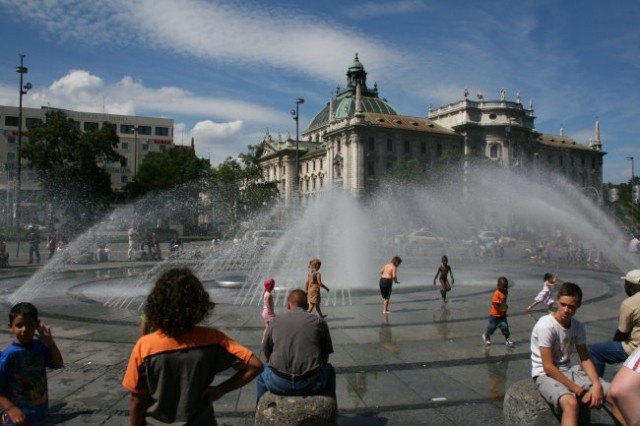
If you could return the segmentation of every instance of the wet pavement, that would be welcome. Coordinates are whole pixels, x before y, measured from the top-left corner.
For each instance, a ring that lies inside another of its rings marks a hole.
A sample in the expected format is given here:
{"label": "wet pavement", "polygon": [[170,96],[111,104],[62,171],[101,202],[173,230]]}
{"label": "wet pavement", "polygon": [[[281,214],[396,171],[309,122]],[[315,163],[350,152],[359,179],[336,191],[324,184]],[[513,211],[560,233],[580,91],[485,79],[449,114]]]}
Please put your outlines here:
{"label": "wet pavement", "polygon": [[[388,315],[383,315],[375,270],[370,289],[347,290],[334,287],[323,302],[335,349],[330,361],[336,366],[339,425],[502,425],[502,401],[505,389],[515,382],[530,376],[529,337],[535,320],[525,309],[541,288],[543,274],[548,271],[560,273],[561,279],[578,283],[586,296],[577,316],[586,323],[589,342],[608,340],[616,328],[619,303],[625,298],[622,288],[621,272],[532,263],[527,259],[507,258],[462,262],[450,257],[456,280],[447,304],[440,300],[438,289],[431,285],[438,259],[407,259],[399,269],[400,284],[394,287]],[[51,424],[78,425],[128,425],[128,394],[120,384],[131,349],[138,335],[138,303],[129,304],[128,309],[104,306],[109,294],[125,276],[154,263],[127,262],[123,245],[112,249],[112,260],[106,263],[68,266],[70,273],[61,275],[31,300],[40,310],[42,319],[50,326],[65,360],[65,368],[49,372]],[[233,289],[209,288],[217,306],[206,324],[217,327],[258,354],[263,325],[259,307],[234,304]],[[494,335],[491,346],[484,345],[480,336],[486,326],[491,296],[499,275],[505,275],[510,279],[509,321],[514,347],[508,348],[498,330]],[[255,382],[229,394],[214,404],[219,425],[252,425],[255,405]],[[0,317],[7,318],[9,307],[8,297],[44,265],[46,255],[43,251],[42,265],[27,265],[26,252],[15,258],[16,247],[9,245],[11,267],[0,271]],[[604,413],[593,411],[592,420],[598,424],[615,424]],[[12,337],[3,329],[0,335],[5,348]],[[610,380],[615,368],[608,367],[606,377]],[[545,313],[543,307],[535,312],[535,318]],[[275,312],[285,309],[280,302]]]}

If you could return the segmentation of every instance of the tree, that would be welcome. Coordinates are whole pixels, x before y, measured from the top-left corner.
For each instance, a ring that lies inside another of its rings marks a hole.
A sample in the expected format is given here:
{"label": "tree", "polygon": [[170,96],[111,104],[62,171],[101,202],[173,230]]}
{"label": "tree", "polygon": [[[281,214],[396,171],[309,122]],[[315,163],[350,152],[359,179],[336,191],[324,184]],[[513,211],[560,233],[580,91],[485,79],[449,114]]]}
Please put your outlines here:
{"label": "tree", "polygon": [[127,184],[123,188],[129,200],[137,199],[136,208],[136,214],[146,226],[154,226],[158,219],[168,222],[178,222],[188,227],[194,227],[197,223],[197,216],[201,211],[200,194],[203,190],[205,183],[211,172],[210,160],[198,158],[190,146],[174,146],[164,151],[149,153],[141,164],[133,182]]}
{"label": "tree", "polygon": [[111,185],[110,175],[104,167],[113,162],[119,162],[123,167],[127,160],[116,151],[119,141],[114,124],[105,123],[98,129],[81,132],[72,119],[60,110],[49,110],[44,121],[29,128],[29,141],[22,147],[21,156],[29,161],[29,166],[36,171],[43,193],[43,199],[63,212],[68,223],[75,227],[69,232],[77,232],[108,210],[114,197]]}

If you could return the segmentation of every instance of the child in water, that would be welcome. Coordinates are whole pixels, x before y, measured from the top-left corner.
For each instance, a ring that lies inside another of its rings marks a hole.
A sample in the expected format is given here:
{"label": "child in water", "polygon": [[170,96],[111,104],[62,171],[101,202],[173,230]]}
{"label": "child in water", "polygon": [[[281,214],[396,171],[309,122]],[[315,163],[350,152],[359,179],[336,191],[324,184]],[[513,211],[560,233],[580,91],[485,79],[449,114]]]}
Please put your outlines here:
{"label": "child in water", "polygon": [[309,263],[310,272],[307,279],[306,286],[308,301],[308,307],[307,311],[311,313],[315,307],[321,319],[327,317],[322,312],[320,306],[321,301],[320,290],[321,287],[328,291],[330,289],[324,285],[319,270],[322,262],[318,259],[312,259]]}
{"label": "child in water", "polygon": [[530,313],[533,308],[538,304],[543,303],[547,305],[547,309],[548,313],[553,313],[552,306],[554,302],[552,292],[554,286],[557,280],[557,276],[550,273],[545,273],[543,278],[544,280],[543,288],[542,289],[535,298],[533,302],[528,306],[527,311]]}
{"label": "child in water", "polygon": [[482,338],[486,346],[491,344],[491,336],[499,327],[505,339],[505,346],[513,347],[513,343],[510,339],[510,332],[507,320],[507,314],[508,306],[507,302],[508,292],[508,281],[506,277],[499,277],[497,283],[497,288],[492,297],[489,320],[485,333],[482,334]]}
{"label": "child in water", "polygon": [[[455,280],[453,274],[451,267],[448,264],[448,260],[447,256],[442,256],[441,263],[436,272],[436,274],[433,280],[433,286],[437,285],[436,284],[436,280],[439,275],[439,279],[441,286],[440,292],[443,302],[447,302],[446,294],[451,290],[451,286],[453,285]],[[449,283],[448,278],[448,273],[451,273],[451,284]]]}

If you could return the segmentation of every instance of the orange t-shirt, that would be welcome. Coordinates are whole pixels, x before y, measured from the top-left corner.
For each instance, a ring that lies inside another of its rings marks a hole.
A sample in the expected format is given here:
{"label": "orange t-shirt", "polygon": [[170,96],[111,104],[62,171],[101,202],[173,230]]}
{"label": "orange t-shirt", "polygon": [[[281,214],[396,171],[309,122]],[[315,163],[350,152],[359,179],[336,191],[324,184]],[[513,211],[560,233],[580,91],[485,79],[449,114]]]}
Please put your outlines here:
{"label": "orange t-shirt", "polygon": [[[490,315],[494,317],[498,317],[498,318],[506,316],[507,312],[506,308],[507,300],[507,294],[502,293],[500,290],[496,290],[492,297],[492,302],[490,311]],[[505,307],[502,312],[495,308],[495,304],[497,304]]]}

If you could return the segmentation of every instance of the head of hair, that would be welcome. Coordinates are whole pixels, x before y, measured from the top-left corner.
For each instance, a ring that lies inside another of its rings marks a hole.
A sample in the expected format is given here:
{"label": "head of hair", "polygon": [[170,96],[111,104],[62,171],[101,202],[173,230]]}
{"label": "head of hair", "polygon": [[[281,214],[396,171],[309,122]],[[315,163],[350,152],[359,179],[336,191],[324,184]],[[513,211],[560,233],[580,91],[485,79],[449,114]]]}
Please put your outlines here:
{"label": "head of hair", "polygon": [[558,290],[557,297],[558,299],[563,296],[576,297],[581,304],[582,298],[582,290],[577,284],[569,282],[563,282],[560,286]]}
{"label": "head of hair", "polygon": [[268,278],[264,280],[264,289],[265,293],[267,291],[271,292],[273,290],[275,286],[275,282],[274,278]]}
{"label": "head of hair", "polygon": [[314,258],[309,262],[309,266],[313,269],[315,270],[319,270],[321,266],[322,263],[320,259],[316,258]]}
{"label": "head of hair", "polygon": [[303,290],[299,289],[294,289],[288,294],[287,302],[290,307],[297,307],[305,309],[308,307],[307,298],[307,294]]}
{"label": "head of hair", "polygon": [[503,276],[502,276],[498,278],[497,283],[497,287],[500,289],[508,288],[509,283],[507,278]]}
{"label": "head of hair", "polygon": [[148,321],[153,327],[159,329],[171,337],[176,337],[189,330],[206,318],[215,305],[211,300],[201,281],[187,268],[172,268],[164,273],[159,277],[147,299],[144,311]]}
{"label": "head of hair", "polygon": [[391,261],[395,266],[399,266],[402,262],[402,259],[398,256],[394,256]]}
{"label": "head of hair", "polygon": [[31,319],[37,322],[38,320],[38,311],[36,307],[32,303],[26,302],[20,302],[13,306],[9,314],[9,324],[12,324],[14,319],[19,316],[21,316],[26,319]]}
{"label": "head of hair", "polygon": [[442,256],[441,261],[443,263],[448,263],[448,257],[446,256]]}
{"label": "head of hair", "polygon": [[553,278],[553,274],[552,274],[548,272],[544,274],[543,279],[544,281],[548,281]]}

